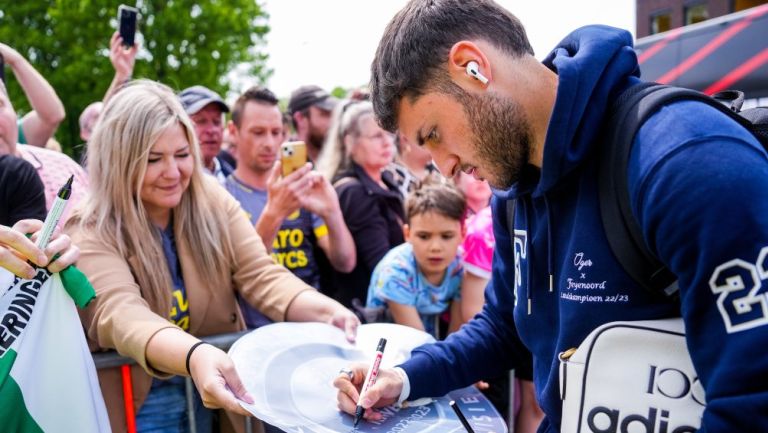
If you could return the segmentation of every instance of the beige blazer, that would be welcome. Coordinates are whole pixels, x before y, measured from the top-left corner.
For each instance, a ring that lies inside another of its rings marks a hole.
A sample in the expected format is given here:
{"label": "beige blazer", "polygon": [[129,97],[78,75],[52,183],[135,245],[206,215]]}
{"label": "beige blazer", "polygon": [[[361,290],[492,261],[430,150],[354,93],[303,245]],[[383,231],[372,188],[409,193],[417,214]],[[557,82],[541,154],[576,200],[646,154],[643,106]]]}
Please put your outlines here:
{"label": "beige blazer", "polygon": [[[262,242],[237,202],[222,188],[213,182],[206,182],[207,196],[210,200],[210,206],[222,206],[226,210],[227,220],[220,223],[229,229],[236,257],[228,264],[232,271],[232,287],[205,287],[192,259],[192,254],[205,254],[205,251],[191,251],[186,239],[177,226],[173,229],[190,310],[190,333],[196,337],[244,330],[244,323],[235,296],[236,289],[253,305],[274,321],[284,321],[287,308],[295,297],[304,290],[314,290],[283,267],[275,263],[265,249]],[[155,333],[162,329],[177,327],[168,320],[171,303],[171,288],[164,298],[151,305],[145,300],[132,273],[138,263],[132,257],[126,258],[119,255],[112,246],[106,244],[92,232],[71,230],[69,234],[82,253],[76,265],[83,271],[95,288],[97,297],[81,314],[91,352],[114,348],[121,354],[135,359],[139,364],[132,367],[133,405],[137,414],[150,389],[152,377],[170,377],[148,365],[145,353],[148,342]],[[99,381],[108,411],[113,432],[117,433],[126,431],[125,416],[120,368],[98,370]]]}

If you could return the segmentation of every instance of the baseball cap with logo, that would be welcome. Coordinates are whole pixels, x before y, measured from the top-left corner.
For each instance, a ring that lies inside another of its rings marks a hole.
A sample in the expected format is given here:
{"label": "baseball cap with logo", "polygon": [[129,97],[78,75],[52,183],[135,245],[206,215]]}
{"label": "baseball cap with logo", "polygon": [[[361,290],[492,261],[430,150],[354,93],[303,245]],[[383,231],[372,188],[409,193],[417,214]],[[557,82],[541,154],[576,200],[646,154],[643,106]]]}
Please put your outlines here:
{"label": "baseball cap with logo", "polygon": [[288,112],[292,114],[306,109],[311,106],[315,106],[326,111],[331,111],[338,101],[327,92],[318,86],[314,85],[307,85],[298,88],[291,94],[288,105]]}
{"label": "baseball cap with logo", "polygon": [[217,104],[223,112],[230,112],[229,107],[217,93],[201,85],[196,85],[183,90],[177,95],[187,114],[191,115],[196,113],[208,104],[213,103]]}

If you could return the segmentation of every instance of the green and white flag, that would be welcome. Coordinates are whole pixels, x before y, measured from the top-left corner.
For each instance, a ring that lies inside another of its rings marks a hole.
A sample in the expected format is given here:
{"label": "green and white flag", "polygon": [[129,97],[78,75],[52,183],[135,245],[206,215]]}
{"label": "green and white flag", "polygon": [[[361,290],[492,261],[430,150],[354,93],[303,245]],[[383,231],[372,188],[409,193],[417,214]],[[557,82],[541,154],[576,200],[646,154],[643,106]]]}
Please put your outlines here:
{"label": "green and white flag", "polygon": [[33,280],[23,280],[0,268],[0,431],[12,433],[43,432],[47,433],[94,432],[110,432],[110,426],[94,365],[73,300],[82,307],[93,295],[93,290],[84,278],[80,288],[73,291],[69,282],[62,283],[75,273],[81,275],[76,268],[70,267],[71,271],[61,276],[40,268]]}

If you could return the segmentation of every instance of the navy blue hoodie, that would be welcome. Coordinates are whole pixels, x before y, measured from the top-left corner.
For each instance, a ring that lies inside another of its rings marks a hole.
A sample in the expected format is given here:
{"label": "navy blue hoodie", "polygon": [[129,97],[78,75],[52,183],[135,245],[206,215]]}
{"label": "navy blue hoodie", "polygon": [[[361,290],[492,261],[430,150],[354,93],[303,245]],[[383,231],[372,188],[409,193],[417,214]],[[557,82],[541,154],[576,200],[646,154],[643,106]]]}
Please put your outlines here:
{"label": "navy blue hoodie", "polygon": [[[519,182],[507,191],[496,191],[493,203],[496,254],[483,312],[444,342],[415,349],[412,358],[403,365],[411,384],[411,398],[437,395],[525,363],[525,348],[533,354],[533,376],[539,402],[546,416],[539,432],[559,432],[562,403],[558,392],[558,352],[577,346],[596,326],[617,320],[644,320],[684,316],[688,346],[708,400],[700,432],[768,432],[768,229],[768,157],[754,137],[731,120],[704,104],[686,101],[665,106],[642,126],[635,140],[628,170],[629,189],[633,211],[642,228],[648,247],[678,276],[681,289],[680,304],[651,295],[632,281],[612,254],[602,227],[598,201],[596,157],[606,116],[612,101],[623,90],[639,81],[639,71],[629,32],[604,26],[589,26],[571,33],[543,62],[558,75],[557,96],[545,142],[542,169],[527,166]],[[506,199],[517,198],[514,235],[506,228]]]}

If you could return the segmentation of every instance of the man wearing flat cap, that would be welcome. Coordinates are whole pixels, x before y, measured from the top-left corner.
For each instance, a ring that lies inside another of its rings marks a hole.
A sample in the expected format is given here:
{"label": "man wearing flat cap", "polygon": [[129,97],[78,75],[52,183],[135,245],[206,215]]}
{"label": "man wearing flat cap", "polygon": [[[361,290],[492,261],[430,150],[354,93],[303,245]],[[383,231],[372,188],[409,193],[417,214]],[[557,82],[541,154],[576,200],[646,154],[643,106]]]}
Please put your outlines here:
{"label": "man wearing flat cap", "polygon": [[193,122],[196,135],[198,139],[205,169],[217,179],[224,186],[227,177],[235,170],[231,165],[217,156],[221,150],[223,139],[224,125],[222,114],[230,111],[228,106],[217,93],[203,86],[197,85],[182,90],[177,96]]}
{"label": "man wearing flat cap", "polygon": [[307,143],[308,158],[312,161],[316,161],[324,142],[331,123],[331,113],[338,100],[321,88],[315,85],[305,85],[292,92],[288,105],[288,110],[297,134],[297,139]]}

